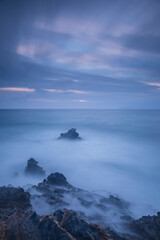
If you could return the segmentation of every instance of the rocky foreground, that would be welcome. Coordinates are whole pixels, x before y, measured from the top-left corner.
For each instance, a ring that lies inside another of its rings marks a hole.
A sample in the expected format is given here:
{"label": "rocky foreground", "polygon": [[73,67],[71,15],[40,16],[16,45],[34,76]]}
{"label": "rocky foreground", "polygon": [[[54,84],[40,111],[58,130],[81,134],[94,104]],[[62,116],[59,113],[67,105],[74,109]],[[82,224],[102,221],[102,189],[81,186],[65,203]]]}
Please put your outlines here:
{"label": "rocky foreground", "polygon": [[157,216],[149,216],[143,217],[137,220],[133,220],[130,210],[130,204],[114,196],[105,196],[76,188],[69,183],[62,173],[53,173],[37,185],[22,188],[6,187],[0,187],[0,240],[73,240],[156,240],[160,240],[160,215],[158,212]]}

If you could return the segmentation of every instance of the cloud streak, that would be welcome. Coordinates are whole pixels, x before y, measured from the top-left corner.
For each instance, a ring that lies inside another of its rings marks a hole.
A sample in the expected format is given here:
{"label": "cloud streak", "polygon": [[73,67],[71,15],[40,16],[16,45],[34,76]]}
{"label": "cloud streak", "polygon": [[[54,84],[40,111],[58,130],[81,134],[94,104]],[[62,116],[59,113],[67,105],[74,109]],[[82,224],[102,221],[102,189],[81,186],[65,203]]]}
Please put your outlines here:
{"label": "cloud streak", "polygon": [[[92,108],[118,108],[135,108],[139,107],[160,108],[160,97],[158,91],[153,93],[153,87],[159,87],[160,63],[160,47],[159,43],[160,39],[160,0],[123,0],[109,1],[103,0],[95,1],[65,0],[54,1],[46,0],[45,2],[41,0],[27,1],[20,1],[12,0],[9,5],[8,1],[0,1],[0,22],[2,23],[0,27],[0,87],[0,91],[25,92],[34,92],[34,99],[48,99],[52,100],[53,95],[55,100],[64,102],[58,105],[63,108],[67,108],[74,105],[74,109],[80,105],[78,101],[71,103],[72,99],[82,99],[85,97],[89,103],[85,105]],[[26,94],[7,94],[9,95],[1,94],[0,99],[1,107],[9,107],[12,105],[21,107],[20,102],[24,104],[27,108],[32,108],[32,103],[28,101]],[[136,96],[141,94],[141,100],[133,96],[133,92]],[[97,103],[97,94],[98,96],[98,101],[103,102],[103,106]]]}
{"label": "cloud streak", "polygon": [[51,103],[54,102],[60,102],[58,100],[48,99],[30,99],[30,101],[41,102],[48,102],[46,103],[51,102]]}
{"label": "cloud streak", "polygon": [[56,103],[61,102],[76,102],[85,103],[89,101],[83,99],[77,100],[66,100],[68,101],[61,100],[47,99],[29,99],[30,101],[37,102],[42,102],[51,103],[56,102],[54,103],[58,102]]}
{"label": "cloud streak", "polygon": [[0,88],[0,91],[4,91],[19,92],[35,92],[35,89],[33,88],[27,88],[13,87],[3,87],[5,88]]}
{"label": "cloud streak", "polygon": [[89,92],[88,91],[76,90],[66,90],[58,89],[60,90],[56,89],[42,89],[47,92],[58,93],[67,93],[82,94],[88,94]]}
{"label": "cloud streak", "polygon": [[89,101],[82,99],[80,100],[72,100],[73,102],[77,102],[84,103]]}
{"label": "cloud streak", "polygon": [[145,84],[152,86],[160,87],[160,83],[152,82],[148,82]]}

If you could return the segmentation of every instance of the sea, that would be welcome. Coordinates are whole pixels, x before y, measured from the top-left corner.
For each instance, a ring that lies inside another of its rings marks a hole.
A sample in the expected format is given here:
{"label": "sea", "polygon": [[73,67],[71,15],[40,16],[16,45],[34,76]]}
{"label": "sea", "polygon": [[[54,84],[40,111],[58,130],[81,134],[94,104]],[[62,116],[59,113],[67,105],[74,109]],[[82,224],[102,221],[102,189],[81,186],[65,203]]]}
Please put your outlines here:
{"label": "sea", "polygon": [[[28,161],[32,156],[46,172],[46,176],[53,172],[62,172],[69,182],[76,187],[105,194],[110,193],[135,204],[135,211],[138,217],[142,215],[155,214],[160,210],[160,114],[160,110],[85,110],[0,110],[0,186],[8,185],[19,186],[24,186],[27,184],[37,184],[41,179],[25,177],[24,170]],[[71,128],[76,128],[82,140],[78,141],[58,140],[59,134],[67,132]]]}

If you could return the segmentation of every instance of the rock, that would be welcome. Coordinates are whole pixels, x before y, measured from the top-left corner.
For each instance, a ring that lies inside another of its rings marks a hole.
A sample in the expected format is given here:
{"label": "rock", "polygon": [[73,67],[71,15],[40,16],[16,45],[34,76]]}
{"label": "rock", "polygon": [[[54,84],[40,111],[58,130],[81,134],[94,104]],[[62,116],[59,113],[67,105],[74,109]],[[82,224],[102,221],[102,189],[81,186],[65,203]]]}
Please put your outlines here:
{"label": "rock", "polygon": [[31,208],[30,199],[30,195],[28,192],[24,192],[24,190],[23,188],[5,187],[0,187],[0,219],[2,219],[9,215],[13,212],[19,210],[26,210],[30,208]]}
{"label": "rock", "polygon": [[48,179],[44,179],[43,183],[53,185],[70,186],[69,185],[69,184],[63,174],[56,172],[57,173],[52,173],[46,178]]}
{"label": "rock", "polygon": [[[15,188],[11,186],[5,187],[0,187],[0,240],[9,240],[13,239],[18,240],[27,240],[25,239],[36,240],[52,239],[59,240],[139,240],[160,240],[160,212],[158,212],[156,216],[145,216],[135,221],[129,214],[130,212],[128,202],[125,202],[114,196],[105,197],[91,192],[76,188],[69,184],[63,174],[59,173],[52,173],[42,182],[37,185],[31,187],[31,195],[23,190],[23,188]],[[39,208],[49,209],[48,213],[41,212],[38,213]],[[65,209],[70,209],[73,207],[74,211]],[[38,209],[34,209],[36,205]],[[103,223],[103,227],[99,225]],[[35,199],[35,204],[32,203]]]}
{"label": "rock", "polygon": [[160,238],[160,216],[158,212],[157,215],[158,216],[144,216],[141,218],[132,222],[131,225],[131,229],[136,233],[143,237],[143,239],[148,240],[159,240]]}
{"label": "rock", "polygon": [[7,207],[14,208],[25,209],[32,205],[30,203],[30,195],[27,191],[26,193],[23,188],[7,187],[0,187],[0,208],[9,208]]}
{"label": "rock", "polygon": [[75,239],[80,240],[86,239],[87,240],[109,240],[110,238],[109,236],[102,227],[101,225],[88,223],[88,222],[79,217],[76,212],[72,211],[65,210],[63,216],[63,218],[60,223],[59,221],[60,226],[72,235]]}
{"label": "rock", "polygon": [[61,216],[58,219],[57,214],[59,217],[59,213],[55,213],[52,215],[46,215],[41,217],[34,212],[30,210],[26,211],[19,211],[9,216],[1,222],[0,220],[0,240],[8,240],[12,239],[19,240],[27,240],[25,239],[34,240],[43,240],[47,239],[62,240],[111,240],[103,228],[99,225],[89,223],[78,217],[76,213],[72,211],[65,210],[60,213]]}
{"label": "rock", "polygon": [[120,237],[117,233],[108,228],[105,229],[106,231],[110,236],[113,240],[127,240],[127,238]]}
{"label": "rock", "polygon": [[25,169],[25,173],[26,175],[39,176],[45,176],[45,172],[42,167],[38,166],[38,163],[35,159],[31,158],[30,158],[27,163],[27,165]]}
{"label": "rock", "polygon": [[[42,182],[28,189],[32,196],[32,203],[34,207],[33,209],[40,215],[44,215],[53,212],[57,210],[62,211],[67,208],[68,209],[74,209],[82,219],[97,224],[102,224],[104,228],[110,227],[114,231],[119,231],[119,229],[125,232],[125,230],[133,219],[130,215],[130,204],[121,199],[114,196],[105,196],[95,193],[90,192],[82,189],[77,188],[68,183],[65,177],[60,173],[52,173]],[[44,201],[45,208],[39,208],[42,204]],[[58,218],[62,218],[61,212],[58,212],[59,215]]]}
{"label": "rock", "polygon": [[79,133],[76,132],[76,128],[72,128],[66,133],[61,133],[59,138],[57,139],[65,139],[76,140],[80,140],[81,138],[80,136],[79,138]]}

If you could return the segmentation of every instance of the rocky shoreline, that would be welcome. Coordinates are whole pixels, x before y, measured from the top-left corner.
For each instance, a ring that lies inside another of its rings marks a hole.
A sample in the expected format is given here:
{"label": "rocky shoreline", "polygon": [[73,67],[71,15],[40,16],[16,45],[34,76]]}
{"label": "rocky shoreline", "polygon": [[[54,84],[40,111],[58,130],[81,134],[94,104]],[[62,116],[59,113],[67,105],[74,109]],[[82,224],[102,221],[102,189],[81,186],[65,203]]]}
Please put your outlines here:
{"label": "rocky shoreline", "polygon": [[[67,180],[63,174],[57,172],[51,174],[41,182],[39,184],[25,187],[25,189],[10,186],[6,187],[0,187],[0,240],[9,240],[13,239],[18,240],[45,240],[49,239],[66,240],[72,239],[73,240],[127,240],[160,240],[160,213],[155,216],[146,216],[136,220],[132,216],[130,209],[130,203],[111,195],[109,196],[105,196],[74,187]],[[44,175],[44,171],[38,167]]]}

